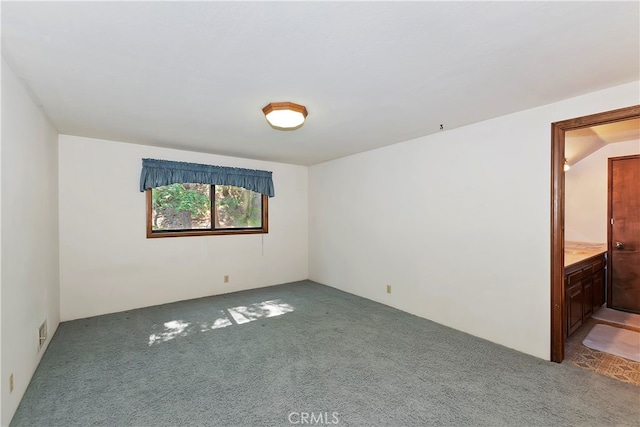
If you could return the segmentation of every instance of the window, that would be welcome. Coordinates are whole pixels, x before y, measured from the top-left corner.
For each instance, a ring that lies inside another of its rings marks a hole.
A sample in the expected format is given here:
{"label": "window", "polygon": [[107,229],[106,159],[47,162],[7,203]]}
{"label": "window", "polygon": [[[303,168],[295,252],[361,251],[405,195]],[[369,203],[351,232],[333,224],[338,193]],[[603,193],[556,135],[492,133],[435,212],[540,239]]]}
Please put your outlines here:
{"label": "window", "polygon": [[164,237],[264,233],[268,233],[268,196],[244,188],[227,185],[215,185],[191,183],[184,183],[157,187],[146,190],[147,194],[147,237]]}

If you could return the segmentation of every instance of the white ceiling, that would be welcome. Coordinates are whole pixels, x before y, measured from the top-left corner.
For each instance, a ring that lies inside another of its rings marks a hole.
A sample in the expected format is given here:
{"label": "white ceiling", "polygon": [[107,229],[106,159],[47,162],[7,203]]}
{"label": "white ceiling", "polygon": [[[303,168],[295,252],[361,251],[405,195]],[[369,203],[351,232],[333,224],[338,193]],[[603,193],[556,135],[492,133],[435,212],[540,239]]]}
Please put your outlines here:
{"label": "white ceiling", "polygon": [[[640,47],[639,2],[607,2],[54,2],[2,2],[2,53],[61,133],[266,160],[308,165],[430,134],[464,125],[639,79]],[[299,130],[287,132],[272,130],[260,110],[271,101],[290,101],[305,105],[310,113],[306,124]]]}
{"label": "white ceiling", "polygon": [[608,144],[630,141],[640,141],[640,119],[633,119],[597,126],[569,131],[565,135],[565,156],[568,164],[572,166],[596,151]]}

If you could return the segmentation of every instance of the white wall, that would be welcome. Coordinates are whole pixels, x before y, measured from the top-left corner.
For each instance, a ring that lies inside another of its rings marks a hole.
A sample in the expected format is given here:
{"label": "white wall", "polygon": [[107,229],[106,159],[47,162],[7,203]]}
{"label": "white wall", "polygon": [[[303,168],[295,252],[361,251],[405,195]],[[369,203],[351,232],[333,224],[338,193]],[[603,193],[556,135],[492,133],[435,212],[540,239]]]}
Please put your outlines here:
{"label": "white wall", "polygon": [[[406,311],[544,359],[550,356],[550,132],[552,122],[638,104],[639,82],[621,86],[360,154],[312,166],[309,173],[309,200],[310,278],[314,280]],[[392,294],[386,294],[385,284],[392,284]]]}
{"label": "white wall", "polygon": [[[3,395],[2,384],[5,380],[5,376],[1,361],[2,349],[2,341],[1,337],[2,327],[2,274],[2,229],[1,225],[2,217],[2,199],[1,195],[2,183],[2,146],[3,134],[0,138],[0,425],[4,425],[3,421],[2,410],[3,403],[2,393]],[[0,79],[2,79],[3,70],[5,69],[4,58],[1,58],[2,64],[0,67]],[[2,84],[0,84],[0,99],[5,100],[2,96]],[[2,124],[2,120],[0,120],[0,133],[1,135]],[[0,20],[1,18],[1,12],[0,14]]]}
{"label": "white wall", "polygon": [[640,140],[622,142],[606,145],[574,165],[565,175],[565,240],[606,243],[607,237],[608,158],[640,153]]}
{"label": "white wall", "polygon": [[[308,167],[243,159],[71,136],[59,136],[61,319],[67,320],[199,297],[308,279]],[[138,191],[142,157],[268,170],[272,171],[276,195],[269,200],[269,233],[265,235],[236,235],[162,238],[147,239],[145,194]],[[223,283],[223,275],[230,275],[230,283]]]}
{"label": "white wall", "polygon": [[[2,62],[2,87],[1,224],[1,298],[2,334],[1,363],[2,425],[8,425],[42,356],[46,347],[38,351],[38,327],[46,319],[48,323],[48,344],[59,323],[58,218],[58,184],[57,133],[29,96],[3,57]],[[14,391],[9,393],[9,376],[14,373]]]}

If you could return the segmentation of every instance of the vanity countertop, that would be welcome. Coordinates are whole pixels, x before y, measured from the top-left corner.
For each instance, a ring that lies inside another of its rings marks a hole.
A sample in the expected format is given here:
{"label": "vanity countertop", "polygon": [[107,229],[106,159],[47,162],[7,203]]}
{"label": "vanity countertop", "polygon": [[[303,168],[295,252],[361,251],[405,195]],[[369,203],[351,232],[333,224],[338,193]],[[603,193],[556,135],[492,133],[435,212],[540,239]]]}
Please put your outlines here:
{"label": "vanity countertop", "polygon": [[579,242],[573,241],[566,241],[564,248],[565,252],[564,263],[565,268],[572,265],[592,257],[605,253],[607,250],[607,244],[605,243]]}

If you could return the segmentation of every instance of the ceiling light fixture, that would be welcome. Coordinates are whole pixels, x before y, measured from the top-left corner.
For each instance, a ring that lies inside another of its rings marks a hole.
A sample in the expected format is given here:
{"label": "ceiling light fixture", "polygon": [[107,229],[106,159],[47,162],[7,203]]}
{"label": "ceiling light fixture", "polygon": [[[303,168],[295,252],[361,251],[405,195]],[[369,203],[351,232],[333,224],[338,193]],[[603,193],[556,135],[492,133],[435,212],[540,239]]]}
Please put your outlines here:
{"label": "ceiling light fixture", "polygon": [[290,102],[273,102],[265,106],[262,110],[270,126],[278,130],[292,130],[299,129],[303,125],[308,114],[306,109],[304,106]]}
{"label": "ceiling light fixture", "polygon": [[569,171],[570,167],[570,166],[565,158],[564,163],[563,169],[564,171],[565,172]]}

